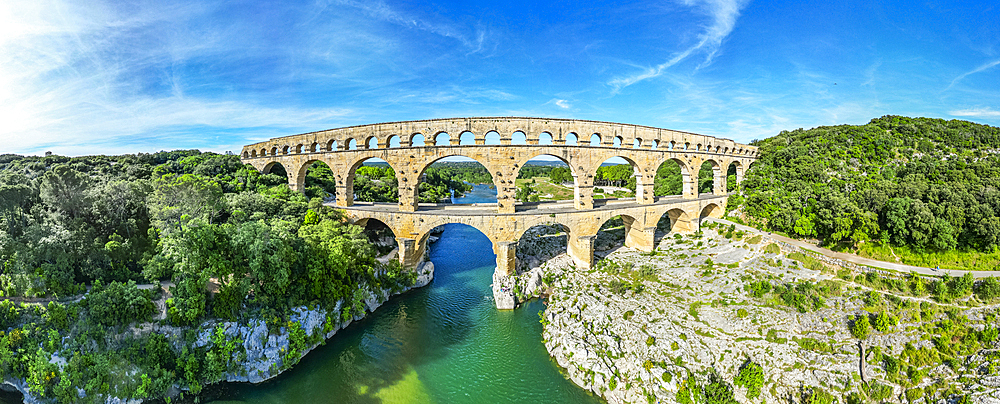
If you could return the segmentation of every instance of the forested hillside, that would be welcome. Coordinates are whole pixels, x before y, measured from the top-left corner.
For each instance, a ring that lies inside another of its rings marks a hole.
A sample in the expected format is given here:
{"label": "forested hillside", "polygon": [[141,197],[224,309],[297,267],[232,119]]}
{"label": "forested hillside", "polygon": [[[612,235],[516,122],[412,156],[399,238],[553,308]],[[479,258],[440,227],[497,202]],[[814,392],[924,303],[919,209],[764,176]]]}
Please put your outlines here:
{"label": "forested hillside", "polygon": [[[103,402],[102,394],[125,398],[161,397],[174,383],[197,392],[203,383],[215,382],[231,363],[231,356],[221,353],[223,341],[210,347],[189,349],[190,339],[167,341],[162,335],[128,332],[128,325],[151,321],[155,311],[153,300],[162,295],[157,286],[143,291],[135,284],[164,281],[176,283],[165,303],[168,316],[160,323],[186,329],[209,319],[263,318],[276,328],[284,325],[293,306],[318,305],[331,310],[339,306],[344,319],[365,312],[359,283],[389,287],[412,284],[414,274],[401,272],[394,262],[384,265],[376,261],[373,248],[359,226],[348,225],[336,211],[289,189],[283,176],[260,174],[234,156],[185,151],[120,156],[46,157],[0,156],[0,377],[26,380],[35,396],[55,397],[61,402],[79,402],[78,388],[92,401]],[[312,174],[307,180],[308,186],[324,188]],[[51,361],[56,355],[66,361],[58,368]],[[81,300],[64,298],[82,294],[91,288]]]}
{"label": "forested hillside", "polygon": [[[849,249],[857,247],[865,254],[883,258],[901,255],[902,261],[918,265],[939,263],[946,266],[991,269],[996,258],[981,255],[997,251],[1000,241],[1000,128],[964,121],[886,116],[862,125],[846,125],[789,131],[755,143],[760,149],[761,157],[748,172],[742,185],[743,199],[731,199],[731,209],[741,205],[750,219],[770,229],[803,238],[817,238],[827,245]],[[976,253],[973,263],[955,255],[942,255],[954,251]]]}

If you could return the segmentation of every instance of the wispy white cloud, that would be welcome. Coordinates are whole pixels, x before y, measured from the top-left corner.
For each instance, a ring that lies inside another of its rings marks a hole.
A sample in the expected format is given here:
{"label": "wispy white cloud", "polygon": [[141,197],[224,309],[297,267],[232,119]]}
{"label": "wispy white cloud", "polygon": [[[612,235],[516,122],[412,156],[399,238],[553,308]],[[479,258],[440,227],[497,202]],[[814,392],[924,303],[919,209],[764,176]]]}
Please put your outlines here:
{"label": "wispy white cloud", "polygon": [[334,0],[335,4],[351,7],[361,10],[370,17],[401,26],[424,31],[459,41],[472,53],[482,51],[486,35],[486,30],[478,26],[472,36],[463,34],[461,30],[452,25],[443,22],[429,21],[404,12],[381,1]]}
{"label": "wispy white cloud", "polygon": [[704,67],[712,63],[723,41],[733,30],[742,9],[748,1],[744,0],[681,0],[684,5],[691,7],[710,18],[710,24],[704,27],[705,31],[698,36],[698,42],[674,55],[666,61],[654,67],[645,68],[643,72],[629,76],[616,78],[609,83],[616,91],[644,80],[657,77],[663,74],[665,70],[677,64],[698,52],[703,52],[706,56],[698,68]]}
{"label": "wispy white cloud", "polygon": [[[215,11],[196,2],[164,6],[146,3],[116,8],[99,2],[82,5],[68,0],[13,1],[0,3],[0,55],[0,104],[0,137],[5,152],[34,153],[47,150],[74,155],[90,153],[129,152],[161,148],[188,147],[238,147],[241,132],[249,133],[277,128],[294,129],[333,125],[352,113],[351,109],[267,105],[266,98],[233,92],[202,93],[185,81],[202,79],[176,72],[180,66],[218,56],[229,57],[238,34],[214,26],[202,32],[185,28],[199,25],[198,19]],[[232,133],[229,138],[216,141],[205,138],[205,133]]]}
{"label": "wispy white cloud", "polygon": [[876,74],[879,68],[882,64],[882,60],[878,60],[875,62],[864,71],[864,76],[866,79],[866,81],[860,85],[863,87],[870,86],[874,85],[875,79]]}
{"label": "wispy white cloud", "polygon": [[953,116],[967,117],[986,118],[995,118],[1000,117],[1000,111],[993,109],[989,107],[984,107],[982,108],[973,108],[958,110],[949,111],[949,114]]}
{"label": "wispy white cloud", "polygon": [[964,73],[958,76],[952,80],[950,84],[946,87],[944,91],[948,91],[957,83],[967,77],[967,76],[985,71],[997,66],[1000,65],[1000,60],[996,60],[982,65],[970,71]]}
{"label": "wispy white cloud", "polygon": [[567,109],[571,108],[571,106],[568,102],[567,100],[562,99],[559,99],[555,100],[554,104],[563,109]]}

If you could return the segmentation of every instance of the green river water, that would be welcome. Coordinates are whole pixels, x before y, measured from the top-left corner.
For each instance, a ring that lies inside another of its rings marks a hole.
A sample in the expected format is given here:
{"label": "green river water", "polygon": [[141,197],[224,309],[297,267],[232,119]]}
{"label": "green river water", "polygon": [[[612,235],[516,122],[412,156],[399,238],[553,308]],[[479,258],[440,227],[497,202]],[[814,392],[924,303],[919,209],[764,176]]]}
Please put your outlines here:
{"label": "green river water", "polygon": [[462,225],[447,225],[441,239],[431,247],[430,257],[436,268],[435,279],[430,285],[395,297],[366,318],[342,330],[284,374],[261,385],[231,384],[222,387],[223,397],[214,403],[597,403],[601,401],[565,378],[542,344],[538,313],[545,308],[537,299],[513,311],[497,311],[493,304],[490,285],[495,267],[495,259],[490,241],[474,228]]}

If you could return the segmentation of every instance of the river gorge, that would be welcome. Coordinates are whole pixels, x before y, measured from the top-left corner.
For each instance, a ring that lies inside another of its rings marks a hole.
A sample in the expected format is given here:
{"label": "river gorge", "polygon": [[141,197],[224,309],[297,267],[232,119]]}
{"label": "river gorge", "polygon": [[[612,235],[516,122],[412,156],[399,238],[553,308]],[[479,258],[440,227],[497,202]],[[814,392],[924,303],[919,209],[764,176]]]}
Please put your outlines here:
{"label": "river gorge", "polygon": [[[275,403],[307,402],[322,403],[472,403],[495,402],[597,403],[603,401],[570,382],[551,358],[542,342],[542,328],[538,315],[546,306],[536,299],[512,311],[498,311],[494,306],[490,284],[496,264],[490,241],[475,229],[461,225],[446,225],[439,240],[431,245],[429,258],[435,265],[435,278],[431,284],[395,297],[362,320],[341,331],[310,353],[297,365],[277,378],[261,384],[228,384],[221,387],[216,402]],[[461,203],[495,202],[495,191],[478,184],[473,191],[453,202]]]}

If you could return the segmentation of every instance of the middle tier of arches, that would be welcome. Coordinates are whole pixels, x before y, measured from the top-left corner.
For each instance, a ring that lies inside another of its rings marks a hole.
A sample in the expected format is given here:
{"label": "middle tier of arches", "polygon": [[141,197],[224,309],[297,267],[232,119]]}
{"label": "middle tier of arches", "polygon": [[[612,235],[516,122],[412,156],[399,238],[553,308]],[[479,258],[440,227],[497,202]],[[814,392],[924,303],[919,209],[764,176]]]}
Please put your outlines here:
{"label": "middle tier of arches", "polygon": [[448,157],[461,156],[477,161],[492,175],[497,194],[497,213],[513,213],[515,209],[516,179],[521,168],[530,160],[543,156],[559,159],[568,166],[573,176],[574,188],[574,206],[577,210],[594,208],[593,192],[595,175],[601,164],[612,158],[621,158],[632,166],[636,184],[635,199],[639,204],[650,204],[656,201],[653,188],[657,170],[663,162],[674,161],[680,168],[683,185],[682,198],[693,199],[698,197],[698,173],[704,162],[711,162],[714,185],[712,194],[726,195],[726,171],[730,165],[736,165],[736,179],[738,184],[752,159],[728,156],[715,156],[702,153],[596,148],[568,148],[556,145],[479,147],[458,145],[454,147],[417,149],[359,149],[345,152],[280,155],[264,159],[250,159],[249,163],[266,174],[274,164],[281,164],[287,172],[290,188],[300,192],[304,190],[306,172],[313,163],[319,161],[327,164],[335,174],[337,205],[344,207],[354,205],[354,172],[367,161],[375,159],[385,161],[394,171],[399,186],[399,211],[416,211],[419,206],[418,197],[419,183],[429,165]]}

